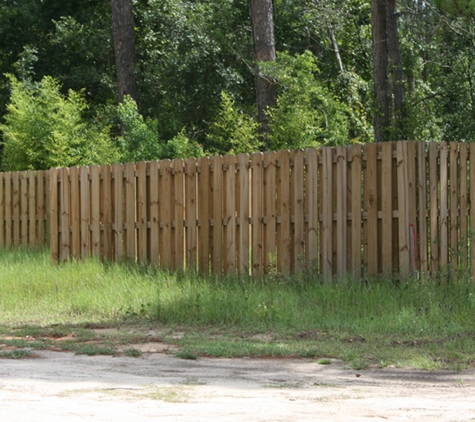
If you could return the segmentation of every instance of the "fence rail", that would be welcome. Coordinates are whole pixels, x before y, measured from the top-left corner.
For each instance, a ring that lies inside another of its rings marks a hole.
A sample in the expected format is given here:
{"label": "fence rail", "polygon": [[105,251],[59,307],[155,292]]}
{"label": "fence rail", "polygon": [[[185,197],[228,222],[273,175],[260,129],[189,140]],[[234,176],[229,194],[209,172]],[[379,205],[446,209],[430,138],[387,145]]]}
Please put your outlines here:
{"label": "fence rail", "polygon": [[[377,274],[405,277],[417,271],[427,274],[450,269],[469,268],[475,276],[475,247],[471,247],[475,219],[475,171],[475,144],[455,143],[400,142],[313,149],[207,157],[74,168],[52,169],[48,172],[2,173],[0,181],[0,247],[40,245],[49,237],[51,254],[54,261],[95,256],[118,261],[129,260],[152,264],[165,269],[192,269],[207,273],[257,275],[276,270],[282,273],[298,273],[307,268],[326,280],[350,275],[356,279]],[[49,225],[44,211],[49,204]]]}

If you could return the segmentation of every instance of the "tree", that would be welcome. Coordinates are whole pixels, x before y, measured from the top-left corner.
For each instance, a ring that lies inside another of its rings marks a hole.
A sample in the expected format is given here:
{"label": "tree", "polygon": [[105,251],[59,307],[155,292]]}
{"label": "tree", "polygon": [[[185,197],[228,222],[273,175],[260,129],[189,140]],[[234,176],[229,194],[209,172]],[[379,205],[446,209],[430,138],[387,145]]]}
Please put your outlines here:
{"label": "tree", "polygon": [[270,107],[275,107],[277,100],[277,95],[275,83],[269,77],[262,73],[260,63],[265,62],[273,62],[276,58],[276,52],[274,34],[274,29],[272,5],[272,0],[249,0],[251,25],[254,47],[255,72],[257,105],[258,111],[258,120],[264,141],[268,130],[268,120],[266,114],[266,109]]}
{"label": "tree", "polygon": [[111,0],[113,35],[114,41],[115,57],[119,102],[123,101],[125,95],[129,95],[138,105],[139,101],[139,92],[135,74],[136,56],[134,34],[134,21],[131,0]]}
{"label": "tree", "polygon": [[376,142],[407,138],[406,124],[404,74],[397,30],[396,0],[372,0],[371,4],[374,82],[375,100],[374,123],[375,140]]}

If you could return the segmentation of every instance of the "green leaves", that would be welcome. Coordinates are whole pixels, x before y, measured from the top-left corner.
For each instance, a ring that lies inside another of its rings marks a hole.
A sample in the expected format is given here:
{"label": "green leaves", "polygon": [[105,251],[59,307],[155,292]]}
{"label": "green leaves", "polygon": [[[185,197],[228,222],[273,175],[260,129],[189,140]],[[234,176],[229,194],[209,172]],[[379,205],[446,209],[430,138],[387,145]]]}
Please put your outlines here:
{"label": "green leaves", "polygon": [[5,124],[0,125],[0,130],[3,134],[4,140],[3,169],[15,171],[22,170],[37,170],[78,165],[102,164],[112,162],[118,158],[109,137],[108,128],[101,128],[90,123],[83,119],[82,115],[87,108],[82,93],[71,91],[65,97],[60,91],[60,87],[57,81],[50,77],[45,77],[40,83],[34,84],[18,81],[14,76],[10,75],[11,95],[5,118]]}

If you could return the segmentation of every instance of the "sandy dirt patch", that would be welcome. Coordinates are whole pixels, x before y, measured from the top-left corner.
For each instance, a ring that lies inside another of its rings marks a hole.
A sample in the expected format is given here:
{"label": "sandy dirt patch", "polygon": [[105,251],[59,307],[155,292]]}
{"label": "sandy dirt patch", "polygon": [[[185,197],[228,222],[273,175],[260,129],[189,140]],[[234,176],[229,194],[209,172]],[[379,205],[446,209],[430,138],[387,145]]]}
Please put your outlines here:
{"label": "sandy dirt patch", "polygon": [[36,357],[18,360],[0,359],[0,421],[108,421],[121,422],[157,420],[164,421],[363,421],[475,421],[475,370],[458,372],[448,371],[429,372],[391,368],[356,371],[345,367],[341,362],[334,361],[329,365],[321,365],[312,360],[302,359],[212,359],[185,360],[154,350],[139,357],[83,356],[67,352],[35,351]]}

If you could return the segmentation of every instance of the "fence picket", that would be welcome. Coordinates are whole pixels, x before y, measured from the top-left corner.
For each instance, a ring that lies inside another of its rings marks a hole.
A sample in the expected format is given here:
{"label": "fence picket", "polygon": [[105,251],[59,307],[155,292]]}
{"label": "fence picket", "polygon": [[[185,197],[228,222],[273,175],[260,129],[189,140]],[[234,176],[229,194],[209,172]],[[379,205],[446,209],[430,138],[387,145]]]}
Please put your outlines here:
{"label": "fence picket", "polygon": [[394,144],[389,142],[383,142],[381,145],[381,192],[382,212],[381,235],[382,274],[388,275],[392,273],[393,257],[393,238],[392,234],[393,230],[393,209],[392,174],[393,152]]}
{"label": "fence picket", "polygon": [[262,193],[263,177],[263,153],[254,153],[251,157],[251,163],[252,177],[251,181],[252,189],[252,268],[252,275],[257,276],[262,275],[264,271],[263,264],[263,197]]}
{"label": "fence picket", "polygon": [[447,271],[449,247],[448,229],[449,223],[449,206],[448,199],[449,201],[448,170],[448,148],[446,143],[442,141],[440,148],[440,264],[443,271]]}
{"label": "fence picket", "polygon": [[71,243],[70,250],[71,256],[79,258],[81,255],[81,239],[80,235],[81,233],[80,228],[81,216],[80,212],[81,208],[79,179],[79,167],[73,167],[69,169],[71,204],[70,214],[71,236]]}
{"label": "fence picket", "polygon": [[438,153],[438,146],[436,142],[429,142],[429,184],[430,200],[429,198],[430,206],[430,268],[432,273],[439,271],[439,239],[440,241],[439,232],[439,178]]}
{"label": "fence picket", "polygon": [[[50,198],[50,252],[52,263],[58,262],[59,256],[59,222],[58,195],[59,191],[58,186],[58,177],[59,169],[52,168],[49,173],[50,186],[49,184]],[[6,200],[9,200],[10,183],[6,184],[8,188],[8,192],[6,192]],[[10,219],[7,218],[7,225],[11,218],[11,208],[8,206],[7,211],[10,215]],[[9,247],[8,241],[7,243],[6,247]],[[6,176],[10,176],[8,172]]]}
{"label": "fence picket", "polygon": [[347,274],[347,254],[348,250],[347,245],[347,229],[348,225],[347,200],[348,189],[347,182],[347,148],[340,146],[336,148],[337,157],[336,172],[336,209],[337,261],[337,276],[342,280]]}
{"label": "fence picket", "polygon": [[122,164],[114,164],[113,167],[114,195],[114,222],[113,226],[114,234],[114,248],[115,258],[119,263],[123,261],[124,251],[123,237],[124,223],[124,203],[123,180],[124,169]]}
{"label": "fence picket", "polygon": [[333,205],[332,192],[333,181],[332,174],[332,149],[328,147],[323,147],[322,151],[322,201],[321,199],[323,219],[322,224],[322,232],[321,236],[322,242],[321,246],[322,252],[322,273],[324,281],[326,282],[332,279],[333,273],[333,236],[332,232],[333,226],[333,214],[332,203]]}
{"label": "fence picket", "polygon": [[459,205],[460,209],[459,216],[460,243],[457,247],[461,268],[466,268],[468,260],[468,244],[469,238],[468,234],[467,209],[467,179],[468,175],[467,168],[467,144],[462,142],[459,146],[459,167],[460,171],[459,200]]}
{"label": "fence picket", "polygon": [[173,221],[174,222],[172,227],[174,240],[173,247],[173,269],[181,269],[184,265],[185,244],[184,227],[184,186],[183,173],[184,163],[183,159],[180,158],[173,160],[172,176],[173,174],[173,196],[174,200],[173,204],[174,208]]}
{"label": "fence picket", "polygon": [[239,275],[249,275],[249,235],[250,231],[249,218],[250,213],[249,209],[250,204],[249,199],[249,154],[239,154],[237,157],[237,187],[236,198],[237,202],[236,206],[237,212],[237,218],[239,222],[237,230],[237,236],[236,240],[237,244],[237,269]]}
{"label": "fence picket", "polygon": [[137,248],[138,262],[142,263],[146,263],[148,259],[148,253],[147,220],[148,222],[147,213],[147,163],[143,161],[136,164],[137,176],[136,201],[137,205]]}
{"label": "fence picket", "polygon": [[223,207],[224,245],[223,249],[224,255],[224,272],[227,274],[235,274],[236,268],[236,217],[235,213],[236,209],[236,195],[235,191],[236,187],[236,182],[235,178],[236,174],[235,163],[235,157],[231,155],[226,155],[223,159],[224,172],[223,183],[224,196]]}
{"label": "fence picket", "polygon": [[418,177],[418,230],[419,235],[418,239],[419,265],[419,269],[422,274],[427,274],[428,270],[428,237],[427,214],[427,206],[428,190],[427,179],[428,175],[427,171],[426,144],[421,142],[417,144],[417,163],[418,167],[417,171]]}
{"label": "fence picket", "polygon": [[209,263],[210,251],[210,180],[210,161],[208,157],[202,157],[199,159],[198,190],[198,217],[199,221],[198,238],[198,260],[199,270],[208,275],[210,267]]}
{"label": "fence picket", "polygon": [[361,280],[362,255],[361,251],[362,235],[362,190],[361,186],[362,174],[362,151],[360,145],[351,145],[349,153],[349,159],[351,163],[350,172],[349,184],[348,188],[350,193],[350,199],[349,197],[352,218],[351,221],[351,249],[349,263],[350,261],[350,270],[355,280]]}
{"label": "fence picket", "polygon": [[377,144],[366,144],[366,164],[365,207],[367,215],[366,222],[366,249],[365,247],[368,272],[371,275],[376,275],[378,272],[378,255],[379,251],[378,244],[378,206],[377,183]]}
{"label": "fence picket", "polygon": [[291,220],[290,207],[290,153],[286,149],[277,153],[278,166],[277,169],[277,211],[280,222],[277,227],[277,257],[278,271],[282,273],[289,273],[290,271],[291,260],[290,255],[291,247],[290,240],[291,242],[290,225]]}
{"label": "fence picket", "polygon": [[306,245],[306,268],[314,270],[318,269],[318,227],[319,223],[318,208],[318,157],[317,150],[313,148],[307,148],[305,152],[307,164],[306,165],[306,181],[305,204],[305,212],[307,216],[306,237],[305,241]]}
{"label": "fence picket", "polygon": [[197,207],[198,203],[197,198],[197,160],[193,158],[190,158],[185,161],[186,170],[185,177],[185,195],[186,201],[185,205],[186,235],[186,267],[190,270],[196,270],[197,256]]}

